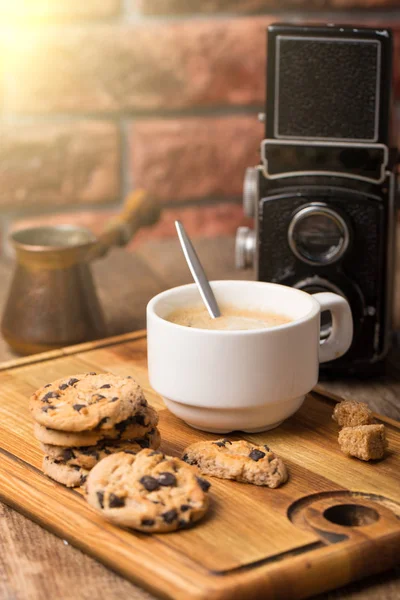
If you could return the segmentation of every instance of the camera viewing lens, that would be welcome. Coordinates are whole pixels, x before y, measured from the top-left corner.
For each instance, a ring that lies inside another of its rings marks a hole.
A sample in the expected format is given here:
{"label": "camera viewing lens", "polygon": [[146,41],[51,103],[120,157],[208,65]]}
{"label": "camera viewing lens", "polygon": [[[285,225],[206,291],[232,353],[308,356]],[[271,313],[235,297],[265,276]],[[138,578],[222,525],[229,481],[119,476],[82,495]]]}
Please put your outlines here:
{"label": "camera viewing lens", "polygon": [[349,241],[349,235],[348,228],[343,218],[337,213],[328,207],[311,205],[302,209],[294,215],[289,227],[288,234],[288,241],[291,248],[295,255],[303,261],[315,265],[325,265],[336,261],[343,255],[347,248]]}

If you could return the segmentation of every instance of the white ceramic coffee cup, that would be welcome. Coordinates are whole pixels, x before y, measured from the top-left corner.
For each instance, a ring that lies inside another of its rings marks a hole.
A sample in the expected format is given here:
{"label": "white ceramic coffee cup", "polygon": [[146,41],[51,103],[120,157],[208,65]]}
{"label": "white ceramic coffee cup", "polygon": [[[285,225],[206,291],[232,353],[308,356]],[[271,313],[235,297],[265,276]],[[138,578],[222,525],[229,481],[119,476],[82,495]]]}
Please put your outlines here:
{"label": "white ceramic coffee cup", "polygon": [[[229,331],[198,329],[169,322],[165,318],[177,308],[201,306],[200,295],[195,284],[173,288],[154,297],[147,306],[148,364],[151,387],[162,396],[169,410],[193,427],[212,432],[225,433],[235,430],[250,432],[263,431],[275,427],[295,412],[302,405],[305,395],[317,384],[319,363],[338,358],[347,351],[352,341],[353,325],[350,307],[345,299],[333,293],[320,293],[313,295],[282,285],[251,281],[214,281],[211,285],[219,304],[276,313],[294,319],[288,323],[268,329]],[[331,311],[332,321],[331,333],[325,341],[320,342],[320,313],[327,310]]]}

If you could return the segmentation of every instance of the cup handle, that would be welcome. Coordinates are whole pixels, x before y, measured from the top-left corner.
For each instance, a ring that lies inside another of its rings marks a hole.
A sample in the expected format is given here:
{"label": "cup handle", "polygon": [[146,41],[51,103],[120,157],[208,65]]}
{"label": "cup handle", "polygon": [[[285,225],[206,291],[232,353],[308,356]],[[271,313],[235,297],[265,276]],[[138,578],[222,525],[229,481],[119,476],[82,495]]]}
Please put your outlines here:
{"label": "cup handle", "polygon": [[353,322],[351,310],[347,300],[336,294],[329,292],[313,293],[313,298],[320,304],[321,312],[330,310],[332,318],[332,329],[329,337],[325,340],[320,342],[319,355],[319,361],[322,363],[336,359],[343,355],[349,348],[351,344],[353,336]]}

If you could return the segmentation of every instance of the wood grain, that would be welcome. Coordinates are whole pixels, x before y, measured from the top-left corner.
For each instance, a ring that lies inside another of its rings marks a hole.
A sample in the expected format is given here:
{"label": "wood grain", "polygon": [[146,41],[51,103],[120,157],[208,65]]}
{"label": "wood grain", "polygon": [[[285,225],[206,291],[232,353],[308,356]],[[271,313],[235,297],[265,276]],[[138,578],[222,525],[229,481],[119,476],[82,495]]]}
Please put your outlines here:
{"label": "wood grain", "polygon": [[[85,600],[93,597],[118,600],[122,597],[146,600],[154,596],[131,584],[71,546],[65,546],[61,540],[19,514],[0,503],[0,538],[2,542],[0,556],[0,598],[7,600],[41,600],[46,597],[67,600]],[[190,275],[182,258],[178,244],[174,239],[143,244],[135,254],[116,250],[104,259],[93,264],[94,275],[107,318],[109,333],[114,335],[145,326],[145,303],[152,295],[169,287],[190,282]],[[390,361],[393,367],[389,377],[362,381],[342,379],[325,385],[333,393],[365,399],[376,411],[400,420],[400,406],[398,388],[400,358],[395,350]],[[319,600],[392,600],[400,596],[400,568],[362,580],[317,597]],[[232,238],[221,238],[217,240],[196,240],[196,246],[210,279],[252,278],[252,273],[236,271],[233,264],[234,242]],[[4,305],[12,272],[12,263],[0,262],[0,308]],[[400,325],[400,268],[396,280],[395,307],[395,324]],[[14,360],[15,356],[0,337],[0,361]],[[118,358],[113,357],[113,362],[117,364]],[[105,363],[110,359],[103,356]]]}
{"label": "wood grain", "polygon": [[[264,596],[295,600],[336,587],[389,567],[397,562],[400,545],[400,523],[393,510],[400,515],[398,488],[400,433],[397,427],[390,425],[388,431],[391,452],[385,460],[373,465],[346,458],[338,450],[336,427],[331,418],[333,403],[317,395],[310,395],[300,411],[276,430],[262,434],[243,436],[256,443],[267,443],[285,459],[290,471],[290,481],[276,491],[213,478],[212,509],[203,522],[193,529],[173,534],[148,536],[117,528],[106,522],[87,505],[79,492],[67,489],[44,476],[40,469],[42,454],[33,435],[26,399],[33,390],[55,378],[93,369],[134,376],[142,385],[150,402],[160,410],[160,429],[163,440],[163,451],[179,456],[187,444],[202,439],[215,439],[212,435],[194,431],[163,408],[162,400],[150,389],[146,367],[146,340],[143,333],[124,337],[112,344],[89,344],[36,361],[32,359],[21,366],[16,365],[0,372],[0,408],[3,417],[0,426],[0,495],[7,503],[113,569],[157,594],[168,598],[255,599]],[[329,522],[321,516],[326,507],[350,503],[365,505],[372,502],[380,517],[378,521],[363,527],[345,527]],[[12,549],[16,542],[9,539]],[[18,592],[24,594],[23,586]]]}

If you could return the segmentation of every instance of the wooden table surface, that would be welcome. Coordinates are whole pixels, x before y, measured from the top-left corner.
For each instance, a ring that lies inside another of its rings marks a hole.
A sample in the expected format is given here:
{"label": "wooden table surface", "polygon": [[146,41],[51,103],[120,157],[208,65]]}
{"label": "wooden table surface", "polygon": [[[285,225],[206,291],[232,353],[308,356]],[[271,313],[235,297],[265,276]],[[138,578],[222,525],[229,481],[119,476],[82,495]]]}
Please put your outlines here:
{"label": "wooden table surface", "polygon": [[[153,596],[115,574],[103,566],[0,502],[0,600],[94,600],[151,600]],[[151,297],[164,289],[192,281],[176,240],[143,244],[134,255],[117,249],[93,266],[99,293],[108,321],[109,334],[114,335],[145,327],[145,305]],[[350,395],[364,400],[376,411],[400,421],[400,351],[396,349],[391,354],[390,364],[386,375],[366,382],[357,380],[332,382],[331,389],[337,393]],[[400,597],[400,567],[321,596],[317,600],[394,600]],[[252,279],[252,272],[239,272],[234,269],[234,239],[196,240],[196,247],[210,279]],[[12,263],[0,263],[0,308],[4,305],[12,271]],[[1,338],[0,340],[0,362],[16,357]],[[400,276],[396,283],[396,299],[400,299]],[[395,311],[400,317],[400,302]]]}

